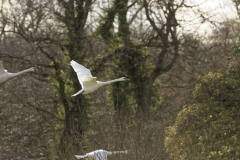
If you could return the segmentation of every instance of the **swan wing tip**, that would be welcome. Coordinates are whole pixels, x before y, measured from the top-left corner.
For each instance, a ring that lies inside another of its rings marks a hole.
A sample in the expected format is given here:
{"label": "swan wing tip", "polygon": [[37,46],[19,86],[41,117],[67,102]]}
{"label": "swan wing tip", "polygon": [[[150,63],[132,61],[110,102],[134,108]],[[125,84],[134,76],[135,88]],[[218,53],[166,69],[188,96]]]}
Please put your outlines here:
{"label": "swan wing tip", "polygon": [[72,97],[83,94],[84,90],[83,89],[79,91],[71,96]]}
{"label": "swan wing tip", "polygon": [[70,65],[72,65],[72,63],[78,63],[76,61],[72,60],[70,61]]}

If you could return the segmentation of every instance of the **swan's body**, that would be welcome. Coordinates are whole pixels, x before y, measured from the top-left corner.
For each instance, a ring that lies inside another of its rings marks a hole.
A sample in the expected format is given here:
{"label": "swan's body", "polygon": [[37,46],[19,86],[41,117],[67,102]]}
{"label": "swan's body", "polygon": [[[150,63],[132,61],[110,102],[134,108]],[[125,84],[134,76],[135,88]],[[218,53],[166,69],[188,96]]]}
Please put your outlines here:
{"label": "swan's body", "polygon": [[93,77],[89,69],[88,69],[83,66],[72,60],[70,63],[74,70],[77,74],[79,81],[82,87],[82,89],[73,95],[71,96],[75,96],[81,94],[87,94],[93,92],[99,88],[100,87],[104,85],[106,85],[115,82],[121,81],[125,81],[128,80],[124,77],[117,79],[111,80],[106,82],[96,81],[96,78],[98,77]]}
{"label": "swan's body", "polygon": [[127,149],[126,151],[106,151],[101,149],[99,150],[98,150],[88,153],[85,155],[75,155],[77,159],[82,159],[86,158],[90,157],[88,158],[93,158],[95,160],[107,160],[107,156],[110,155],[122,153],[128,153]]}
{"label": "swan's body", "polygon": [[0,84],[8,80],[9,79],[17,76],[27,72],[35,71],[35,68],[33,67],[30,68],[16,73],[10,73],[6,70],[3,68],[2,61],[0,61]]}

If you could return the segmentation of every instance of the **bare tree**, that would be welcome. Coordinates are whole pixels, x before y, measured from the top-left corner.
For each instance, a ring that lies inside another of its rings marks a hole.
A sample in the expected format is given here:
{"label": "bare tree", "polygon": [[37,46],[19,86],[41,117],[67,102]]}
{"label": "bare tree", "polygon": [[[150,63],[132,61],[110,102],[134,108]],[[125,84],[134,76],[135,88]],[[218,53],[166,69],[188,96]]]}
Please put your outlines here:
{"label": "bare tree", "polygon": [[[85,42],[88,42],[86,26],[85,26],[90,9],[93,2],[92,0],[81,1],[81,2],[73,0],[65,1],[61,0],[53,1],[46,0],[41,2],[32,0],[27,1],[22,0],[15,3],[8,1],[11,8],[7,22],[8,22],[8,30],[3,32],[13,33],[18,38],[24,39],[32,47],[30,51],[32,55],[30,56],[36,59],[29,59],[25,62],[36,64],[40,69],[39,76],[34,78],[41,80],[39,81],[48,82],[53,86],[58,106],[53,114],[59,115],[59,121],[57,121],[59,128],[55,132],[57,137],[61,137],[59,143],[56,143],[59,147],[57,152],[60,157],[73,157],[74,153],[81,148],[81,140],[88,123],[88,112],[87,114],[88,105],[87,100],[82,97],[78,98],[71,98],[72,93],[80,87],[75,74],[69,67],[68,62],[72,59],[82,63],[87,53]],[[10,58],[17,58],[11,54],[8,54]],[[18,57],[22,57],[25,55],[19,54]]]}

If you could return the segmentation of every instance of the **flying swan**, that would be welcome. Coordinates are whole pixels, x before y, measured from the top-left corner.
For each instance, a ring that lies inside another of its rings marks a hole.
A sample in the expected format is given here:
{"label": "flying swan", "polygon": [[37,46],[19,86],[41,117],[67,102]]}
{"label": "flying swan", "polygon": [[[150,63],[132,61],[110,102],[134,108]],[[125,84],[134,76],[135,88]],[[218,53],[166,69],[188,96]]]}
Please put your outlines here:
{"label": "flying swan", "polygon": [[101,149],[99,150],[98,150],[88,153],[85,155],[75,155],[76,158],[79,159],[89,158],[87,157],[92,158],[95,160],[107,160],[107,156],[110,155],[122,153],[126,153],[124,154],[128,153],[127,149],[126,151],[106,151]]}
{"label": "flying swan", "polygon": [[2,63],[2,61],[0,61],[0,84],[8,80],[9,79],[17,76],[27,72],[35,71],[36,69],[33,67],[30,68],[16,73],[12,73],[6,72],[8,71],[4,69]]}
{"label": "flying swan", "polygon": [[95,91],[96,90],[100,87],[104,85],[106,85],[115,82],[120,81],[124,81],[128,80],[127,78],[123,77],[121,78],[108,81],[105,82],[97,81],[96,80],[97,77],[93,77],[89,69],[88,69],[83,66],[72,60],[70,63],[70,64],[73,68],[76,73],[77,73],[78,79],[82,87],[82,89],[73,95],[71,96],[76,96],[80,94],[87,94]]}

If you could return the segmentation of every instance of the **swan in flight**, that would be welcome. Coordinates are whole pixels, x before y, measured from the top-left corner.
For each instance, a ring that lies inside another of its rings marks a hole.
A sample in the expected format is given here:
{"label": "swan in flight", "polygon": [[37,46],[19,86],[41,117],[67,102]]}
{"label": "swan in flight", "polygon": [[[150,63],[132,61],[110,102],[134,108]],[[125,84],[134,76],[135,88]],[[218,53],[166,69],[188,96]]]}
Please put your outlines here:
{"label": "swan in flight", "polygon": [[76,96],[80,94],[87,94],[95,91],[96,90],[100,87],[104,85],[106,85],[115,82],[120,81],[124,81],[128,80],[127,78],[123,77],[121,78],[108,81],[105,82],[97,81],[96,80],[97,77],[93,77],[89,69],[88,69],[83,66],[72,60],[70,63],[70,64],[73,68],[76,73],[77,73],[78,79],[82,87],[82,89],[73,95],[71,96]]}
{"label": "swan in flight", "polygon": [[35,71],[37,70],[33,67],[30,68],[16,73],[12,73],[6,72],[8,71],[4,69],[2,63],[2,61],[0,61],[0,84],[8,80],[9,79],[17,76],[27,72]]}
{"label": "swan in flight", "polygon": [[98,150],[88,153],[85,155],[76,155],[74,156],[78,159],[91,158],[95,160],[107,160],[107,156],[110,155],[123,153],[127,154],[128,153],[127,149],[126,151],[106,151],[101,149],[99,150]]}

